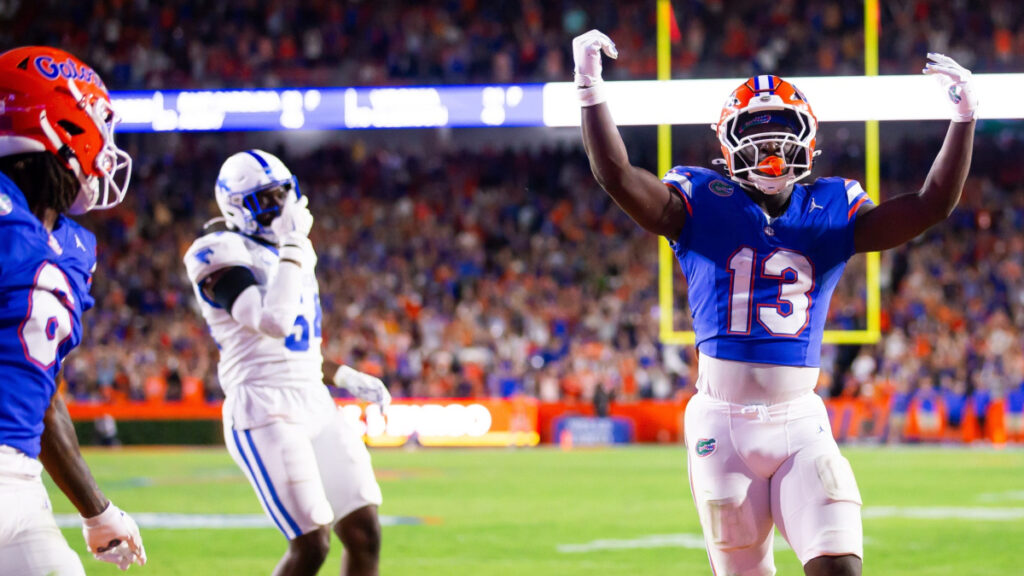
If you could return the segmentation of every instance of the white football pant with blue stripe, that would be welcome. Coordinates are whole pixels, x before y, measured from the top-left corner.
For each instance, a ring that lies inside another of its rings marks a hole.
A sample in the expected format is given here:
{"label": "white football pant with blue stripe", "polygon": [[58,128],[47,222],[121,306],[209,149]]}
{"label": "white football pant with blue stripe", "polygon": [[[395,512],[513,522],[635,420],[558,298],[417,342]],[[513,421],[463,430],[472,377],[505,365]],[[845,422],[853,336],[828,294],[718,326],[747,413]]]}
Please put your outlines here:
{"label": "white football pant with blue stripe", "polygon": [[[225,442],[231,455],[252,485],[267,516],[289,540],[323,526],[330,526],[359,508],[381,504],[382,496],[371,466],[370,456],[360,435],[346,420],[323,385],[310,388],[251,387],[242,385],[224,402]],[[237,419],[231,415],[240,412]]]}

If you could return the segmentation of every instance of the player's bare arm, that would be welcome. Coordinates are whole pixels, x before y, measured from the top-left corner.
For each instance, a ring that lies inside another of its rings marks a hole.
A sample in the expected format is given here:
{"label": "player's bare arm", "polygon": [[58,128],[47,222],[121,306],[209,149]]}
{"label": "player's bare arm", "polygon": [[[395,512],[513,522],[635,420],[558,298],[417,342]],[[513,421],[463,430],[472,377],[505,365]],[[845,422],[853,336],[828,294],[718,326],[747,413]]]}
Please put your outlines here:
{"label": "player's bare arm", "polygon": [[649,232],[676,239],[681,232],[686,213],[683,201],[653,174],[647,170],[631,165],[623,142],[604,99],[604,87],[601,75],[601,52],[616,59],[617,52],[611,40],[600,31],[592,30],[573,40],[576,85],[582,106],[582,128],[583,142],[595,179],[615,201],[636,223]]}
{"label": "player's bare arm", "polygon": [[916,193],[898,196],[876,206],[864,205],[857,217],[854,231],[855,251],[862,252],[883,250],[902,245],[948,217],[958,204],[971,163],[977,102],[971,86],[971,73],[949,58],[938,54],[928,54],[932,61],[923,72],[935,75],[949,96],[954,108],[954,115],[943,144],[925,180],[923,187]]}
{"label": "player's bare arm", "polygon": [[55,483],[77,509],[83,520],[83,534],[90,550],[98,560],[115,563],[124,571],[133,564],[145,565],[146,555],[138,527],[132,518],[115,506],[101,491],[81,453],[75,430],[66,406],[59,393],[55,393],[44,416],[44,430],[41,437],[40,461]]}
{"label": "player's bare arm", "polygon": [[76,433],[65,404],[59,394],[54,395],[44,417],[44,430],[41,440],[41,450],[39,459],[56,484],[84,518],[99,515],[109,504],[109,500],[103,495],[84,460],[81,455]]}

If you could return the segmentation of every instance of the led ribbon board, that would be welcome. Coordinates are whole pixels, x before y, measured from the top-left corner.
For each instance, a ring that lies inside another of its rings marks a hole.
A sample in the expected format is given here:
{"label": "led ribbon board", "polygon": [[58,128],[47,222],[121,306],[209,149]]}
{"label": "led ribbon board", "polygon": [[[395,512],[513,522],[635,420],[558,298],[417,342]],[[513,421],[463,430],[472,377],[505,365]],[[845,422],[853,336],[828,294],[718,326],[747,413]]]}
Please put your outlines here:
{"label": "led ribbon board", "polygon": [[[297,130],[395,129],[437,127],[574,127],[580,125],[580,113],[572,82],[546,84],[406,87],[398,88],[305,88],[281,90],[151,91],[112,92],[113,107],[123,117],[118,132]],[[820,122],[867,121],[948,120],[949,110],[934,80],[923,75],[897,76],[787,77],[807,95]],[[709,124],[717,120],[726,96],[746,78],[730,79],[608,82],[609,106],[618,125],[658,125]],[[974,76],[981,105],[978,112],[981,119],[1024,119],[1024,100],[1015,97],[1024,83],[1024,74],[980,74]],[[864,96],[873,94],[880,95],[876,100]]]}
{"label": "led ribbon board", "polygon": [[384,88],[303,88],[280,90],[241,90],[118,92],[112,93],[113,106],[123,119],[117,130],[121,132],[205,131],[386,129],[404,128],[538,126],[543,118],[543,84],[527,85],[451,86]]}

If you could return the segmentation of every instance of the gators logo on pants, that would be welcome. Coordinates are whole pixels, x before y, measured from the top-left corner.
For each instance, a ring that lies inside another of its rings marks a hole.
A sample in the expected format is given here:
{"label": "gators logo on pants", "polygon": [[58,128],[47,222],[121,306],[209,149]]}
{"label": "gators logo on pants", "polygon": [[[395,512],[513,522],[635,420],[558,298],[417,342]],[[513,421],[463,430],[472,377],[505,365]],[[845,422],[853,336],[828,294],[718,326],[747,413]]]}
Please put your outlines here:
{"label": "gators logo on pants", "polygon": [[717,444],[716,438],[701,438],[696,442],[695,450],[698,456],[703,457],[709,456],[711,454],[715,451]]}

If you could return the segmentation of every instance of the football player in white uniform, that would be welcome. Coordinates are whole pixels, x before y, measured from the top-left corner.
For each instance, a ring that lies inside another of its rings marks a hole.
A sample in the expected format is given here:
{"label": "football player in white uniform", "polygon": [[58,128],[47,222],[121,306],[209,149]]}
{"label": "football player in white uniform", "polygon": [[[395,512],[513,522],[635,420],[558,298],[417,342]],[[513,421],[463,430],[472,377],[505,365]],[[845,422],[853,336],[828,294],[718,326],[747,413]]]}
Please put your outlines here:
{"label": "football player in white uniform", "polygon": [[[223,413],[225,440],[229,451],[254,488],[265,512],[289,541],[289,547],[273,574],[316,574],[329,551],[331,527],[344,544],[343,575],[377,575],[381,536],[377,510],[382,498],[366,448],[358,432],[348,425],[323,383],[325,366],[321,351],[321,314],[318,283],[314,273],[316,255],[308,236],[314,220],[291,172],[277,157],[260,150],[250,150],[230,156],[222,165],[216,185],[216,200],[223,215],[225,229],[210,231],[196,240],[183,257],[203,315],[220,350],[219,379],[225,394]],[[357,397],[386,407],[391,397],[381,380],[345,366],[330,365],[331,383],[346,388]]]}

